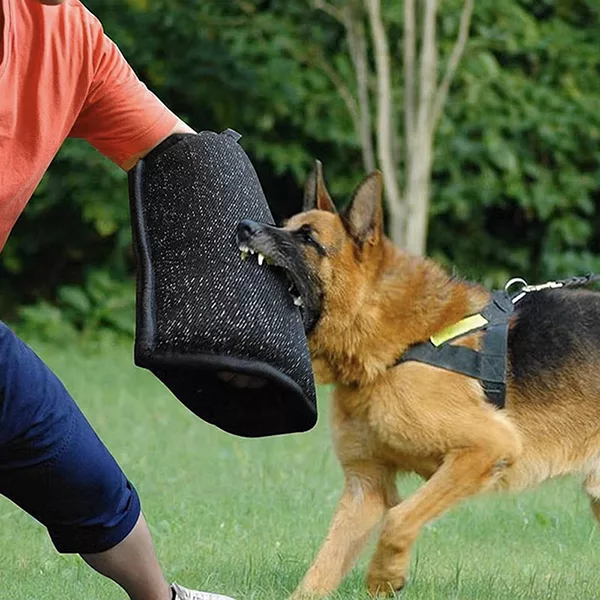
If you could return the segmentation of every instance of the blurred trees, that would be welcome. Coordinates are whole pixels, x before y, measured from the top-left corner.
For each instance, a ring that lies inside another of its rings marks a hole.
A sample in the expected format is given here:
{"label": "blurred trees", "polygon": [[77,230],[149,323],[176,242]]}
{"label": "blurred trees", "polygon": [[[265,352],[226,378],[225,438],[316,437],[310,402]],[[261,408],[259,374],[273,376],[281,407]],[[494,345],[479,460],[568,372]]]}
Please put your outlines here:
{"label": "blurred trees", "polygon": [[[386,25],[387,20],[381,9],[381,0],[344,0],[340,5],[324,0],[313,0],[313,6],[323,11],[343,25],[346,35],[346,44],[355,75],[355,91],[327,60],[321,67],[330,77],[347,107],[362,147],[364,166],[369,172],[377,163],[382,171],[390,220],[389,233],[394,242],[414,254],[423,254],[425,250],[435,132],[444,108],[452,82],[467,42],[473,8],[473,0],[465,0],[461,10],[457,37],[438,84],[438,0],[405,0],[402,20],[403,40],[390,49]],[[401,95],[394,93],[394,80],[401,80]],[[373,140],[375,138],[378,159],[376,164]],[[375,68],[369,70],[369,55]],[[371,115],[376,105],[376,121]],[[370,37],[365,34],[365,29],[370,29]],[[400,70],[401,79],[395,71]]]}
{"label": "blurred trees", "polygon": [[[439,119],[432,157],[427,253],[490,285],[499,285],[513,275],[536,280],[600,269],[600,221],[596,208],[600,179],[600,15],[597,0],[476,0],[468,40]],[[300,189],[314,157],[322,159],[331,192],[341,206],[376,159],[378,129],[376,60],[366,12],[353,30],[316,0],[87,0],[86,4],[99,18],[143,80],[176,112],[197,129],[234,128],[244,134],[243,144],[255,163],[276,218],[280,219],[300,209]],[[80,313],[95,302],[89,293],[101,278],[106,288],[126,294],[118,283],[132,274],[126,176],[82,142],[67,142],[16,227],[1,260],[4,316],[10,308],[45,298]],[[390,61],[392,152],[398,165],[422,159],[405,144],[405,2],[381,0],[381,18],[386,30]],[[439,58],[434,81],[442,82],[460,31],[464,0],[444,0],[437,12]],[[326,6],[341,10],[355,0],[331,0]],[[401,190],[408,187],[404,169],[396,173]],[[418,16],[415,43],[421,43],[422,19]],[[79,286],[88,300],[72,292]]]}

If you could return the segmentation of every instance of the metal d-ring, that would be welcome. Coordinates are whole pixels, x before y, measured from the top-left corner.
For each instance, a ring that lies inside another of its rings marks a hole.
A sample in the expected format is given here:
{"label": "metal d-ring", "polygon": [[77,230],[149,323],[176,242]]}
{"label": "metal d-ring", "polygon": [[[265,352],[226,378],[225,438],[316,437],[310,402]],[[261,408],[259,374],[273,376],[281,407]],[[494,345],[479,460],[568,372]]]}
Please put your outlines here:
{"label": "metal d-ring", "polygon": [[506,293],[510,296],[510,288],[517,284],[521,284],[519,291],[515,297],[511,298],[511,302],[514,304],[525,296],[529,287],[528,283],[522,278],[513,278],[507,282],[504,289]]}

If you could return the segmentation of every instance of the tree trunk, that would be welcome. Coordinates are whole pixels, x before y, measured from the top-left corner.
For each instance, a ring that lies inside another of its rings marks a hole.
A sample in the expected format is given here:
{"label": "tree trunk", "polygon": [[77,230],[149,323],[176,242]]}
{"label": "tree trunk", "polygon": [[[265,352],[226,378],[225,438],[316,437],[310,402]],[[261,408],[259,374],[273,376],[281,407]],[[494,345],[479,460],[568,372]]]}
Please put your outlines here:
{"label": "tree trunk", "polygon": [[396,246],[403,248],[406,248],[406,220],[403,214],[396,211],[390,211],[389,215],[388,230],[389,236]]}
{"label": "tree trunk", "polygon": [[[394,129],[390,57],[387,35],[382,20],[380,5],[380,0],[365,0],[365,5],[368,12],[374,49],[377,80],[377,124],[376,128],[377,146],[379,164],[383,175],[386,196],[390,212],[396,215],[395,219],[404,219],[404,214],[402,197],[398,180],[399,166],[394,161],[394,154],[393,143]],[[401,240],[393,240],[400,244]]]}
{"label": "tree trunk", "polygon": [[369,75],[367,47],[363,17],[363,13],[359,6],[350,2],[346,7],[343,14],[350,54],[354,68],[357,87],[358,106],[360,111],[359,128],[358,134],[360,139],[365,170],[370,174],[376,167],[376,161],[372,135],[373,135],[369,89]]}
{"label": "tree trunk", "polygon": [[407,174],[407,182],[405,193],[409,206],[408,215],[406,222],[405,242],[404,247],[410,253],[416,255],[425,255],[427,236],[430,196],[430,185],[432,168],[433,148],[433,140],[426,135],[419,139],[415,140],[412,159],[409,163],[411,168]]}
{"label": "tree trunk", "polygon": [[[344,25],[356,81],[356,94],[351,90],[343,79],[325,59],[322,66],[335,85],[349,110],[361,145],[363,163],[367,171],[372,170],[375,162],[374,140],[376,140],[377,162],[383,174],[386,200],[389,217],[389,232],[393,241],[413,254],[422,255],[426,250],[432,167],[436,127],[442,114],[452,82],[466,46],[475,0],[464,0],[457,39],[449,58],[439,88],[437,84],[438,55],[436,23],[439,0],[404,0],[404,43],[403,47],[404,73],[404,145],[398,134],[396,108],[393,103],[390,50],[381,12],[381,0],[346,0],[345,4],[337,5],[325,0],[312,0],[313,6],[324,11]],[[368,53],[363,11],[359,8],[362,1],[368,15],[375,65],[376,91],[372,100],[369,87]],[[377,113],[376,124],[372,128],[371,103],[376,104]],[[417,10],[423,10],[418,19]],[[420,52],[417,58],[417,48],[420,44]],[[400,185],[400,181],[404,181],[404,190]]]}
{"label": "tree trunk", "polygon": [[406,186],[404,194],[408,208],[405,248],[412,254],[421,255],[425,254],[429,206],[430,181],[433,152],[433,113],[436,94],[437,64],[436,17],[437,9],[437,0],[423,0],[423,27],[420,58],[418,103],[416,107],[416,125],[413,130],[412,141],[409,137],[407,146],[410,150],[410,156],[406,162]]}

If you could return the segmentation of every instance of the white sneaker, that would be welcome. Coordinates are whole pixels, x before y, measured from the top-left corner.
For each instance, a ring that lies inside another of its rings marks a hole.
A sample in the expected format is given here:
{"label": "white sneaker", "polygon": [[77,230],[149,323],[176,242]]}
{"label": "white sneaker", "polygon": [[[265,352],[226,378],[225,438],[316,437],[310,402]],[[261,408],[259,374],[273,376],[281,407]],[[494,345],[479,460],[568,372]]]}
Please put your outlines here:
{"label": "white sneaker", "polygon": [[172,600],[233,600],[232,598],[217,594],[198,591],[185,588],[175,583],[173,583],[171,587],[175,594],[174,599]]}

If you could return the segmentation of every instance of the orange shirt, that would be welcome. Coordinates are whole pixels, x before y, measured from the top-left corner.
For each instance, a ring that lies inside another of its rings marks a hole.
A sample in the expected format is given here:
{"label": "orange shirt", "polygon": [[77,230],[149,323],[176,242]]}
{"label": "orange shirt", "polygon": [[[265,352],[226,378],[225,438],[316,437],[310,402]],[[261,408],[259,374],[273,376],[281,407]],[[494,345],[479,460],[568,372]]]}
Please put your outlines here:
{"label": "orange shirt", "polygon": [[102,153],[120,165],[133,156],[155,145],[171,131],[178,119],[140,82],[115,45],[104,35],[101,24],[78,0],[68,0],[60,6],[45,6],[34,0],[0,0],[4,17],[0,56],[0,251],[11,230],[63,141],[68,137],[80,137],[86,139]]}

